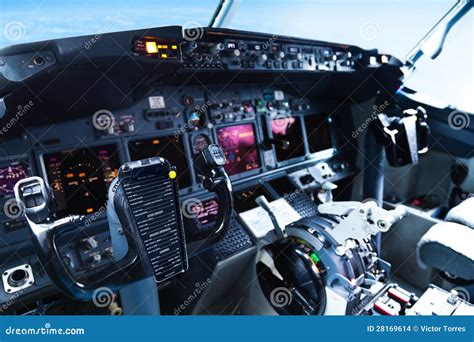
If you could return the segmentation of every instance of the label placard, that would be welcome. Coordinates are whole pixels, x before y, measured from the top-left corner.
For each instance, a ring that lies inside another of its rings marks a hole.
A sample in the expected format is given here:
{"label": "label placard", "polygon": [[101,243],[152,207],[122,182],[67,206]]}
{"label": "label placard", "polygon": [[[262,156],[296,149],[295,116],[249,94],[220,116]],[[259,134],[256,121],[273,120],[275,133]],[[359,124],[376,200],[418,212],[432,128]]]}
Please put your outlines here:
{"label": "label placard", "polygon": [[156,281],[161,282],[179,273],[183,272],[187,269],[186,248],[184,237],[184,233],[177,203],[177,198],[175,194],[176,186],[168,176],[158,175],[149,175],[140,179],[130,180],[129,178],[123,185],[127,199],[146,252],[148,256],[154,272]]}
{"label": "label placard", "polygon": [[165,101],[163,96],[150,96],[148,98],[150,109],[161,109],[165,108]]}

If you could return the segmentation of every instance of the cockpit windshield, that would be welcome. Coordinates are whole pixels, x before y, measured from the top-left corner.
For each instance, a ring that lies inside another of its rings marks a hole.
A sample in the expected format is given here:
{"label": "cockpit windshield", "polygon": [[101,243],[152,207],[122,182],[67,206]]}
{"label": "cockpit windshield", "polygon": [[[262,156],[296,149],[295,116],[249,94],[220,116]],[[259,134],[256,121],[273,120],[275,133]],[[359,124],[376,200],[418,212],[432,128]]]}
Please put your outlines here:
{"label": "cockpit windshield", "polygon": [[41,1],[29,0],[0,0],[0,47],[36,41],[102,33],[151,28],[172,25],[180,25],[184,27],[207,26],[219,2],[218,0],[202,0],[198,2],[190,0],[173,1],[169,0],[150,1],[144,0],[103,0],[99,1],[91,0],[45,0]]}
{"label": "cockpit windshield", "polygon": [[[260,32],[275,32],[284,35],[327,41],[342,42],[355,45],[368,49],[377,48],[380,52],[391,54],[404,61],[405,56],[418,42],[457,1],[451,0],[402,0],[390,2],[378,0],[353,1],[347,0],[316,1],[312,0],[298,0],[294,1],[274,0],[255,1],[243,0],[237,8],[230,24],[230,28]],[[474,33],[472,24],[474,15],[472,10],[454,28],[447,38],[443,53],[435,60],[425,59],[417,66],[417,70],[407,82],[407,86],[431,97],[470,112],[474,112],[474,85],[472,81],[472,75],[474,71],[473,60],[473,49]]]}

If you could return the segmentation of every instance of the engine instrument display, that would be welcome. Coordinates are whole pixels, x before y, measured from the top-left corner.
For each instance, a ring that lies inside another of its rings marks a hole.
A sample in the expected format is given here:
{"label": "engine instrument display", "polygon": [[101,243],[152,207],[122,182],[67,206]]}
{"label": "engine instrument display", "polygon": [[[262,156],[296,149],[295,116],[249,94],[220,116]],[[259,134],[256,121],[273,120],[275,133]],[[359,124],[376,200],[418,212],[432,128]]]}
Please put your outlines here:
{"label": "engine instrument display", "polygon": [[285,116],[280,118],[275,118],[270,121],[277,158],[278,161],[284,161],[299,157],[303,157],[305,153],[301,123],[299,117]]}
{"label": "engine instrument display", "polygon": [[128,144],[130,155],[132,161],[155,157],[161,157],[168,160],[171,165],[177,168],[179,188],[185,188],[191,186],[191,181],[189,169],[186,160],[186,154],[183,143],[180,136],[177,137],[173,136],[166,136],[164,137],[154,138],[130,142]]}
{"label": "engine instrument display", "polygon": [[218,212],[218,203],[216,199],[208,199],[210,200],[200,201],[192,204],[192,206],[190,209],[197,219],[203,226],[213,224],[216,220]]}
{"label": "engine instrument display", "polygon": [[307,132],[307,139],[309,146],[310,153],[315,153],[332,147],[331,134],[329,120],[327,117],[319,115],[309,115],[304,118],[306,128]]}
{"label": "engine instrument display", "polygon": [[15,184],[20,180],[28,176],[28,172],[27,168],[24,164],[16,162],[18,163],[13,163],[5,167],[0,167],[0,195],[9,195],[13,193]]}
{"label": "engine instrument display", "polygon": [[223,149],[227,159],[225,167],[226,172],[230,175],[256,169],[260,167],[260,162],[257,148],[256,147],[256,136],[253,124],[243,124],[239,125],[229,126],[219,128],[215,131],[217,132],[218,143]]}
{"label": "engine instrument display", "polygon": [[106,205],[107,198],[108,186],[117,175],[119,166],[119,161],[115,145],[107,145],[74,150],[68,150],[44,155],[43,158],[48,180],[56,199],[57,211],[58,215],[77,214],[90,214],[96,212],[102,207]]}

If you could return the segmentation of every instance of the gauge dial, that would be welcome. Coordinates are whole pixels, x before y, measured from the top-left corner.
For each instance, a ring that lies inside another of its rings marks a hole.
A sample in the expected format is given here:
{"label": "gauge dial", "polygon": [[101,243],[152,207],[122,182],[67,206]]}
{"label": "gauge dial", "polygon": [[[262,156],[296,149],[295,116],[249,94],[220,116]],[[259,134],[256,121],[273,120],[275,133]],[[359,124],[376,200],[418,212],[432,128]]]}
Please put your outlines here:
{"label": "gauge dial", "polygon": [[210,139],[207,135],[203,134],[199,134],[194,137],[192,142],[193,152],[195,154],[197,154],[201,152],[209,146],[211,142],[210,143]]}
{"label": "gauge dial", "polygon": [[7,195],[13,193],[15,184],[20,180],[26,178],[28,175],[26,167],[19,163],[15,163],[17,164],[12,164],[4,168],[0,168],[0,194]]}

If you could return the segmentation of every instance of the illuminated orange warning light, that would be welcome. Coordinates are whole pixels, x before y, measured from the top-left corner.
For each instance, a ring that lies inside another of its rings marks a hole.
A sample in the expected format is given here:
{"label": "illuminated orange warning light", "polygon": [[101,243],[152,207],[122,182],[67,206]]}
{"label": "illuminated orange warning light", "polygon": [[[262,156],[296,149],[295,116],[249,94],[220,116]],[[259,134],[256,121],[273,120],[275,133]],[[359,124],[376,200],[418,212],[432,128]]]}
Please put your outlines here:
{"label": "illuminated orange warning light", "polygon": [[92,213],[93,212],[93,208],[88,208],[87,211],[87,213]]}
{"label": "illuminated orange warning light", "polygon": [[66,178],[73,178],[74,176],[74,174],[72,173],[68,173],[67,175],[66,173]]}
{"label": "illuminated orange warning light", "polygon": [[156,42],[150,41],[148,42],[146,42],[146,49],[147,53],[151,54],[154,53],[158,53],[158,48],[156,44]]}

